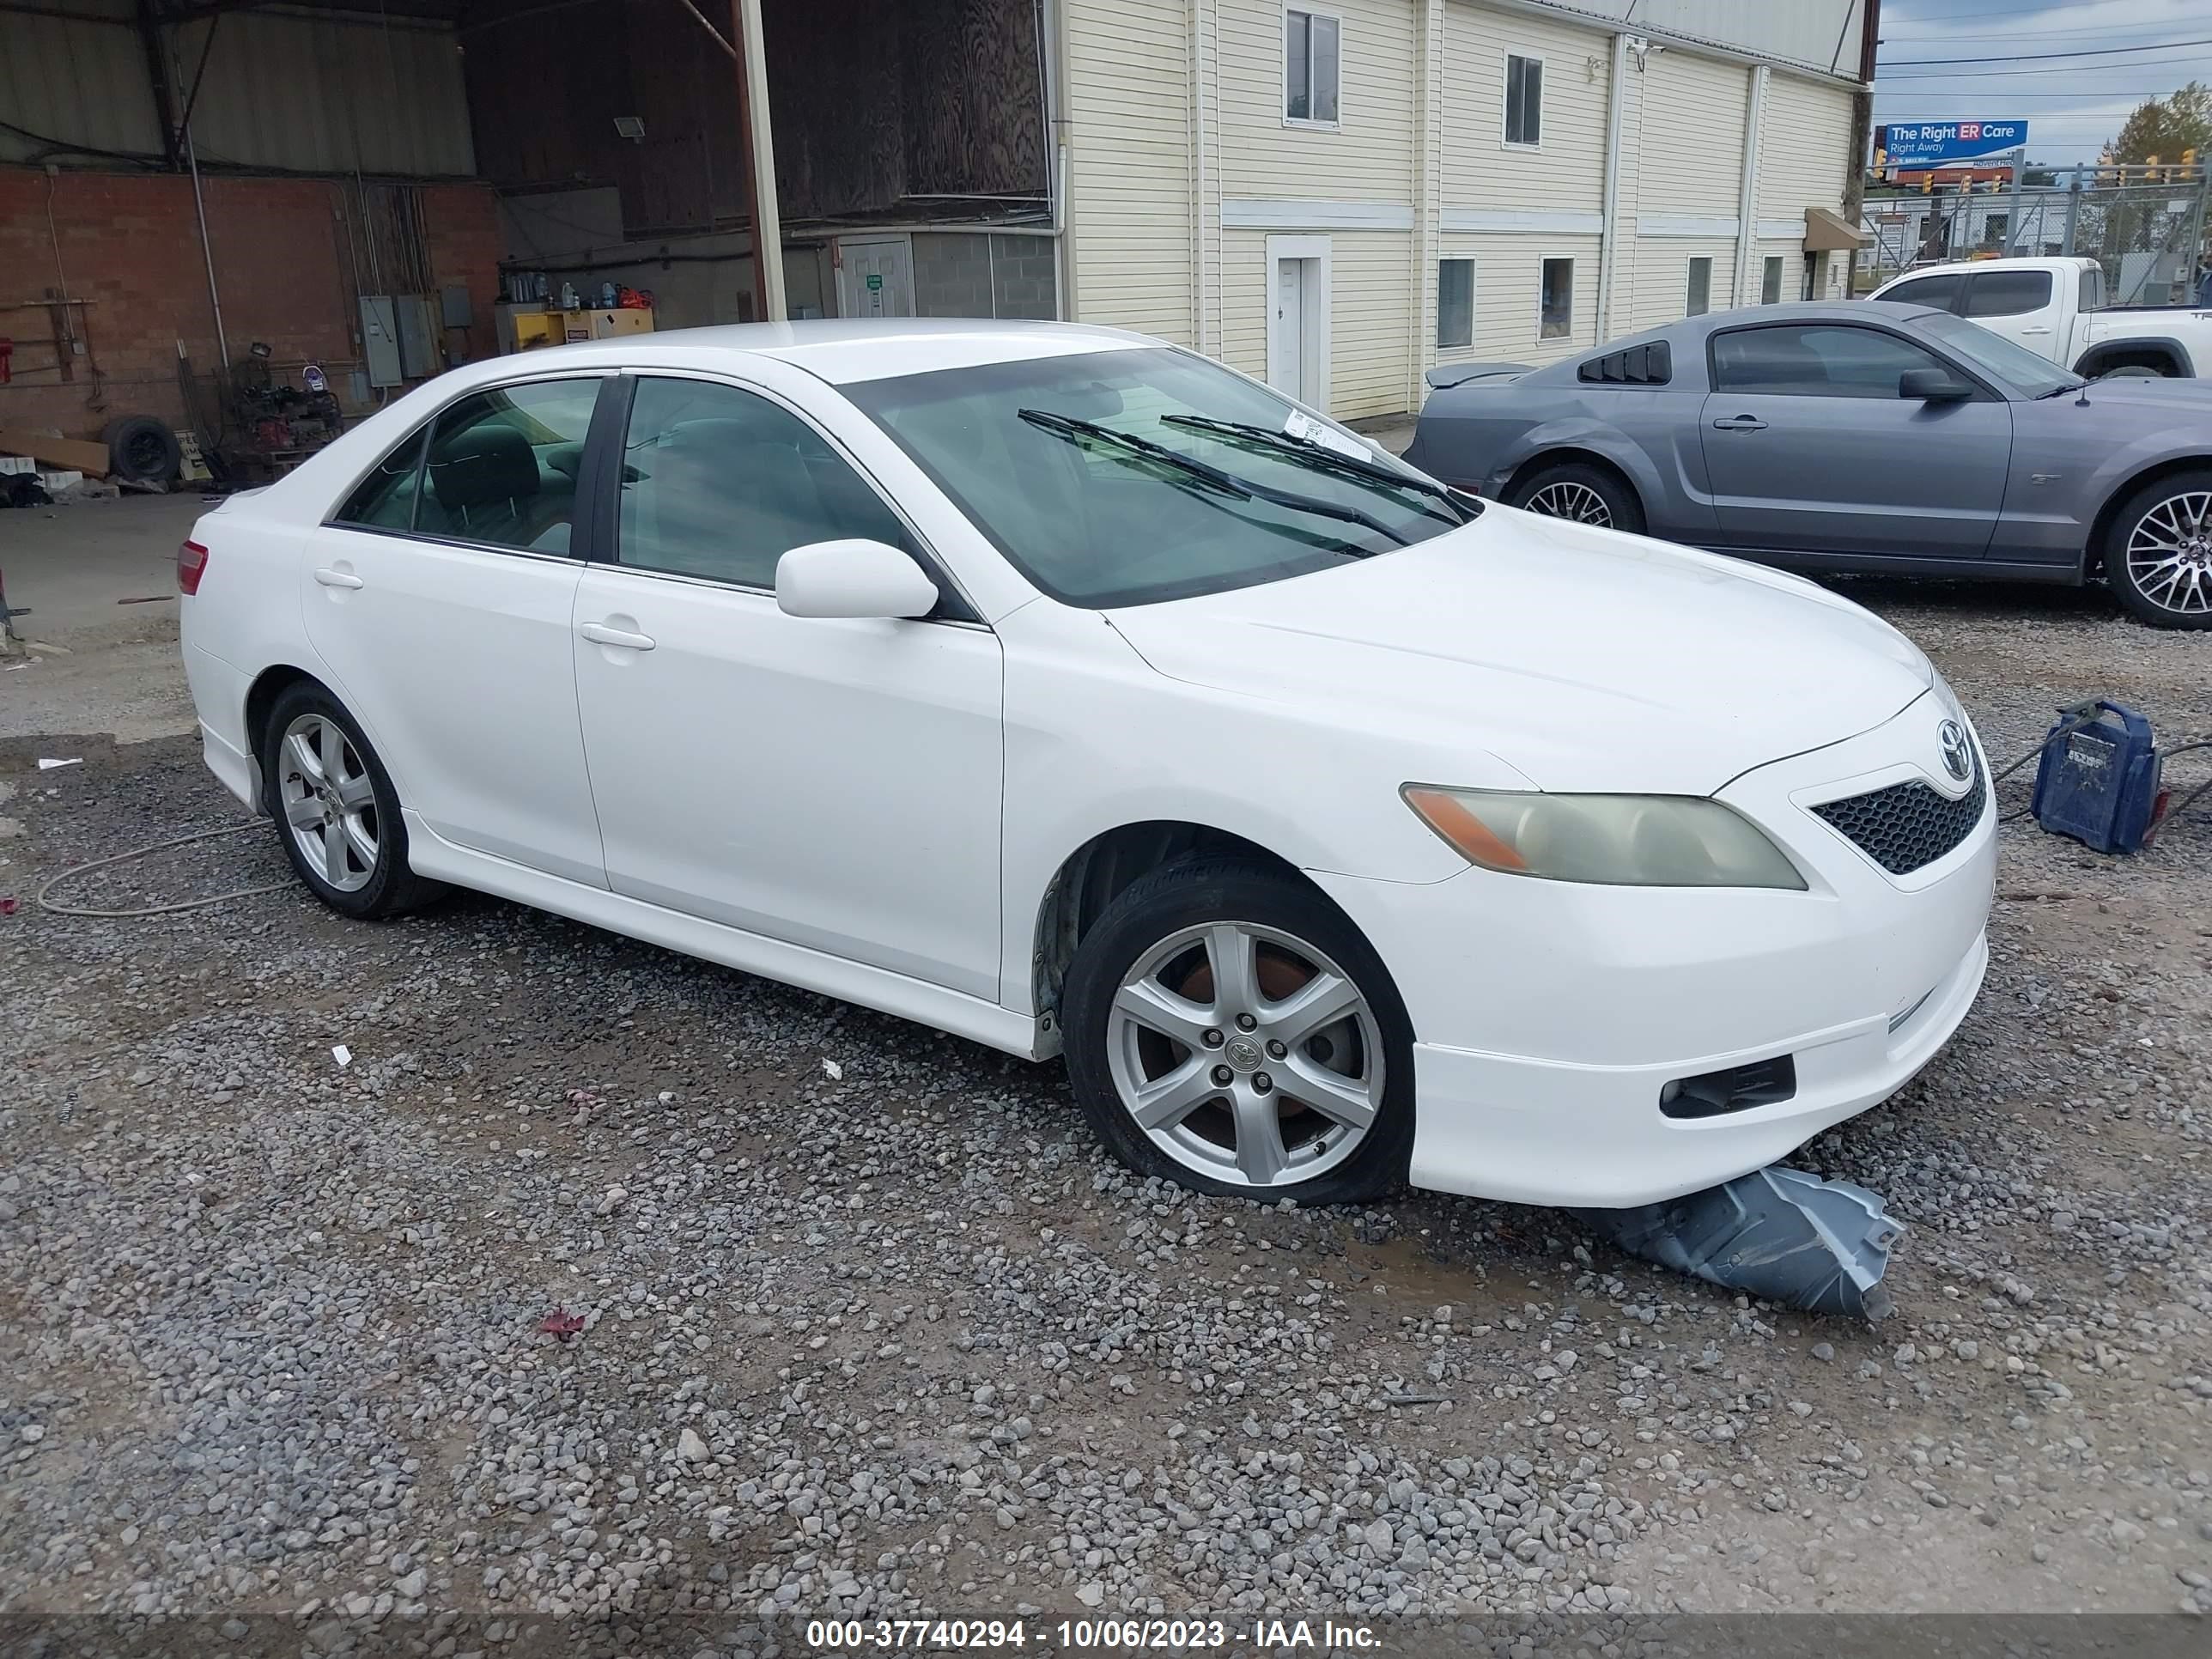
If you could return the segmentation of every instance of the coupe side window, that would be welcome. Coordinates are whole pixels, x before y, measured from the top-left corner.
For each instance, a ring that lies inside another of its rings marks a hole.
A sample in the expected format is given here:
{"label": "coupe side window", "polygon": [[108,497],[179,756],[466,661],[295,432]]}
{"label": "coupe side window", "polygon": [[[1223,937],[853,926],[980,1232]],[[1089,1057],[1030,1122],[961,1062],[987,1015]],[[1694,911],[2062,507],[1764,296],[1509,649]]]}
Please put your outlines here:
{"label": "coupe side window", "polygon": [[1952,373],[1943,361],[1911,343],[1879,330],[1845,325],[1768,326],[1735,330],[1716,336],[1712,343],[1713,389],[1750,393],[1896,399],[1902,374],[1923,368]]}
{"label": "coupe side window", "polygon": [[413,529],[419,534],[505,548],[564,554],[569,551],[574,498],[584,442],[602,380],[595,377],[508,386],[468,395],[441,411],[434,422]]}
{"label": "coupe side window", "polygon": [[882,499],[810,424],[764,398],[723,384],[647,377],[639,381],[629,418],[620,505],[618,558],[626,566],[681,573],[772,591],[778,560],[789,549],[825,540],[866,538],[913,550],[903,526]]}
{"label": "coupe side window", "polygon": [[412,529],[420,483],[421,462],[428,431],[428,426],[419,428],[376,466],[332,516],[332,522],[364,528],[405,531]]}

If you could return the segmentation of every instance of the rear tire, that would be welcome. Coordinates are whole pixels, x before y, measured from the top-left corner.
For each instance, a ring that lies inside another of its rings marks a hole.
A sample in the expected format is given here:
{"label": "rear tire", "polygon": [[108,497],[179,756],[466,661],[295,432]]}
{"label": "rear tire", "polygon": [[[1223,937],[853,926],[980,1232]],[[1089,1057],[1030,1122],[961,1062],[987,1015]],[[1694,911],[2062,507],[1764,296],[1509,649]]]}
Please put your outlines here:
{"label": "rear tire", "polygon": [[2103,556],[2106,578],[2120,602],[2137,620],[2154,627],[2194,630],[2212,629],[2212,470],[2197,470],[2169,476],[2136,491],[2120,506],[2108,533]]}
{"label": "rear tire", "polygon": [[1645,520],[1638,498],[1626,479],[1609,468],[1581,462],[1564,462],[1546,466],[1529,476],[1514,491],[1510,504],[1538,514],[1635,534],[1644,533]]}
{"label": "rear tire", "polygon": [[181,447],[175,434],[167,423],[151,415],[123,416],[107,423],[101,436],[110,453],[110,478],[165,487],[178,477],[181,465]]}
{"label": "rear tire", "polygon": [[1255,862],[1200,857],[1168,864],[1140,878],[1116,896],[1083,939],[1066,979],[1063,1003],[1066,1063],[1077,1100],[1103,1142],[1129,1169],[1210,1194],[1312,1205],[1369,1200],[1404,1183],[1414,1124],[1412,1037],[1403,1005],[1376,953],[1345,915],[1311,887]]}
{"label": "rear tire", "polygon": [[273,819],[283,849],[302,880],[329,907],[355,919],[386,919],[420,907],[444,891],[443,884],[416,875],[408,865],[404,821],[390,775],[352,716],[325,687],[302,679],[278,693],[264,728],[261,759],[265,807]]}

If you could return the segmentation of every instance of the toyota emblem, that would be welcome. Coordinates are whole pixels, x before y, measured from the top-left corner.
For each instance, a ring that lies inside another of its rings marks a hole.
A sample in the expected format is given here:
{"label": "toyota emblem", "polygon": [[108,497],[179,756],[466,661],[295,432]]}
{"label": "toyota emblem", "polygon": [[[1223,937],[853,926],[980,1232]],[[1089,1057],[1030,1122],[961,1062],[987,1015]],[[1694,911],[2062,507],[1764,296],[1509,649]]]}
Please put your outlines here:
{"label": "toyota emblem", "polygon": [[1946,719],[1938,728],[1938,741],[1945,769],[1954,781],[1964,783],[1971,776],[1972,767],[1972,755],[1966,733],[1959,720]]}

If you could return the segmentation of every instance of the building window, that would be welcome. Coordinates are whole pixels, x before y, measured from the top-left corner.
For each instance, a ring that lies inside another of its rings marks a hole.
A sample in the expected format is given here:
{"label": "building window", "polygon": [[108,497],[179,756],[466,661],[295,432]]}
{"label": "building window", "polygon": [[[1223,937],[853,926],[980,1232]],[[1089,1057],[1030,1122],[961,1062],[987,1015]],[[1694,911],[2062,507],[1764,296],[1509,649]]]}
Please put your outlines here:
{"label": "building window", "polygon": [[1439,349],[1469,347],[1473,344],[1474,261],[1468,258],[1444,258],[1438,262],[1437,326],[1436,344]]}
{"label": "building window", "polygon": [[1689,258],[1688,264],[1686,295],[1686,314],[1692,316],[1703,314],[1710,310],[1713,258],[1708,255]]}
{"label": "building window", "polygon": [[2009,213],[1991,213],[1985,216],[1981,241],[1985,245],[2002,245],[2006,242],[2009,226]]}
{"label": "building window", "polygon": [[1340,24],[1334,16],[1292,9],[1286,13],[1285,120],[1332,125],[1339,120]]}
{"label": "building window", "polygon": [[1760,304],[1770,305],[1779,303],[1781,300],[1784,261],[1783,256],[1767,256],[1764,260],[1760,299]]}
{"label": "building window", "polygon": [[1573,281],[1574,260],[1571,258],[1547,258],[1541,261],[1540,306],[1540,339],[1565,338],[1571,335],[1573,325]]}
{"label": "building window", "polygon": [[1506,60],[1504,143],[1510,145],[1535,147],[1541,142],[1542,59],[1509,54]]}

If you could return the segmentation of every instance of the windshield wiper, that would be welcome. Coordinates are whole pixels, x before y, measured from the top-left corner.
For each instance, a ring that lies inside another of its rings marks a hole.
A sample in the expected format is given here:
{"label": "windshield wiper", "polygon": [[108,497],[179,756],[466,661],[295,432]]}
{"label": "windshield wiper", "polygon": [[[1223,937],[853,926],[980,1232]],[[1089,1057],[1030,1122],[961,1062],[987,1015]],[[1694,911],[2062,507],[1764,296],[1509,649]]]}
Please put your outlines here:
{"label": "windshield wiper", "polygon": [[1440,502],[1450,509],[1454,525],[1470,523],[1478,515],[1444,486],[1339,452],[1306,438],[1256,424],[1192,415],[1169,415],[1160,417],[1162,423],[1201,431],[1228,439],[1245,441],[1272,451],[1289,453],[1339,475],[1414,492]]}
{"label": "windshield wiper", "polygon": [[1286,508],[1358,525],[1401,547],[1408,544],[1408,538],[1363,510],[1317,498],[1253,483],[1141,436],[1048,410],[1024,408],[1016,412],[1025,422],[1071,441],[1090,440],[1103,442],[1184,473],[1223,494],[1243,500],[1258,500]]}
{"label": "windshield wiper", "polygon": [[2041,401],[2064,392],[2077,391],[2088,384],[2087,379],[2070,384],[2061,384],[2044,392],[2034,395],[2034,400]]}

